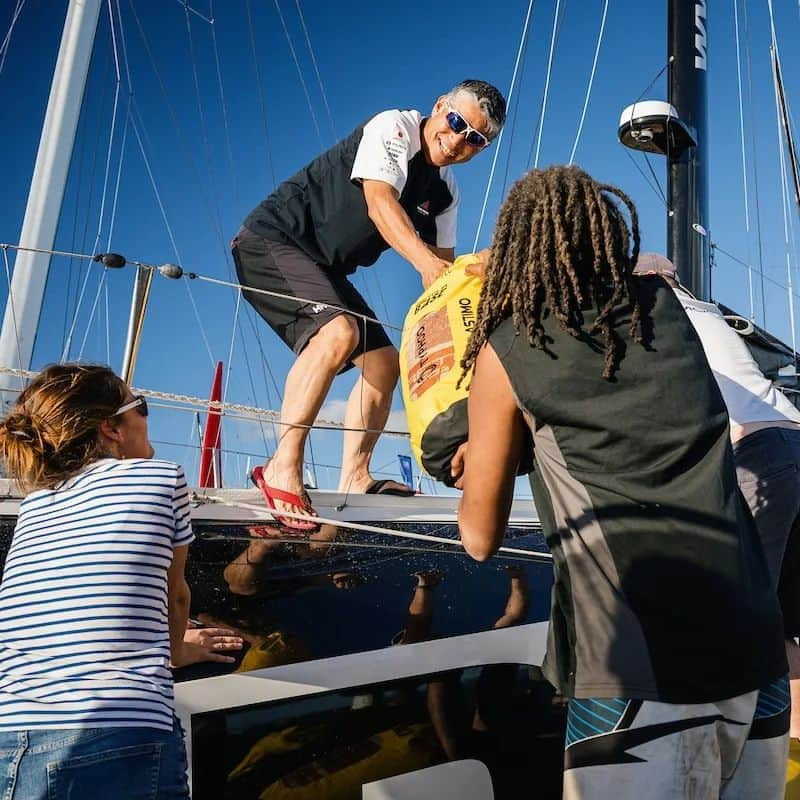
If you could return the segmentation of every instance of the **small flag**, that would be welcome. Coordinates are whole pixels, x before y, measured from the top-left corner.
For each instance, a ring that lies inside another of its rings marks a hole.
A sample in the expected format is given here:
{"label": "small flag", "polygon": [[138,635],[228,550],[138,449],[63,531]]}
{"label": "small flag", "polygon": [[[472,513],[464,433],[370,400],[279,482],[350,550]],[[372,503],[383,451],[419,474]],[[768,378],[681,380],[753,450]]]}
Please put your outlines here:
{"label": "small flag", "polygon": [[413,487],[412,461],[410,456],[406,455],[398,455],[402,480],[407,485]]}

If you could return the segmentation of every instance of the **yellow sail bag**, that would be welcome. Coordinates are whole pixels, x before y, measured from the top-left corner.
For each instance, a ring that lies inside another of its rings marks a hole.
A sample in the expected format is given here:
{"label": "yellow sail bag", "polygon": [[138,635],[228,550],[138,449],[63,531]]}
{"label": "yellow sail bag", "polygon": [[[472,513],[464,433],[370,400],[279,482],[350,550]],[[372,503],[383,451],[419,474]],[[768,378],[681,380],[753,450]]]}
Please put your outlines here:
{"label": "yellow sail bag", "polygon": [[412,450],[421,467],[434,478],[452,486],[450,462],[459,445],[467,440],[467,398],[470,375],[456,388],[461,372],[460,364],[477,317],[477,309],[481,288],[481,278],[464,273],[465,267],[480,260],[475,254],[456,257],[451,268],[445,272],[424,292],[410,309],[404,323],[400,353],[401,384],[408,421]]}

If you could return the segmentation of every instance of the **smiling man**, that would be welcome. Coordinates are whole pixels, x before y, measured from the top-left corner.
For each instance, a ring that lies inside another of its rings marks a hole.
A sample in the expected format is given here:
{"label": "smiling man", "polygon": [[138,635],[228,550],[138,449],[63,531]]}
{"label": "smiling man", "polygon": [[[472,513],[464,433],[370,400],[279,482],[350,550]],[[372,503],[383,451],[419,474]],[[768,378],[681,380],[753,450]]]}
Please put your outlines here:
{"label": "smiling man", "polygon": [[[411,487],[391,481],[374,481],[368,469],[375,443],[388,418],[392,394],[399,375],[398,355],[381,325],[365,320],[376,315],[347,278],[360,266],[371,266],[386,249],[393,248],[419,272],[426,288],[454,259],[459,195],[449,166],[469,161],[489,145],[505,121],[506,103],[500,91],[480,80],[466,80],[438,99],[429,118],[413,110],[392,110],[379,113],[283,183],[249,215],[231,245],[240,282],[247,287],[282,294],[282,298],[245,290],[246,298],[298,357],[287,376],[281,413],[281,440],[271,460],[253,476],[269,505],[279,511],[311,512],[301,479],[305,440],[336,374],[356,365],[361,373],[348,399],[339,491],[412,495]],[[279,520],[288,527],[307,530],[315,526],[285,517]]]}

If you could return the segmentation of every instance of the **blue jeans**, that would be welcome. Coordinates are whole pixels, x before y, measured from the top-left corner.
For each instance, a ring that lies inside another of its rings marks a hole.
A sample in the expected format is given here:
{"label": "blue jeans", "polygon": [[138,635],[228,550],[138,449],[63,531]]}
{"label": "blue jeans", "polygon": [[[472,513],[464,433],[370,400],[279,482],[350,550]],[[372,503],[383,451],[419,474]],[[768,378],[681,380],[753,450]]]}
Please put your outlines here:
{"label": "blue jeans", "polygon": [[90,728],[77,730],[37,730],[0,732],[0,800],[189,800],[186,753],[180,724],[176,718],[173,732],[141,727]]}

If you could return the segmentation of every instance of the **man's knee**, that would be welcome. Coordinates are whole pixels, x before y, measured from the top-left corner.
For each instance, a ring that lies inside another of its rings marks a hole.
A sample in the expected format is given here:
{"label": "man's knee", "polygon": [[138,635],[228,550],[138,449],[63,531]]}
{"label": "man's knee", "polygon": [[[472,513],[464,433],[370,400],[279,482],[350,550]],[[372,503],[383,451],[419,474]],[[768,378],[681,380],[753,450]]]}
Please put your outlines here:
{"label": "man's knee", "polygon": [[309,342],[314,344],[334,360],[342,364],[349,358],[359,341],[359,331],[355,320],[347,314],[342,314],[333,318],[317,331]]}
{"label": "man's knee", "polygon": [[361,354],[354,362],[368,381],[393,390],[400,376],[399,354],[393,346],[389,345]]}

